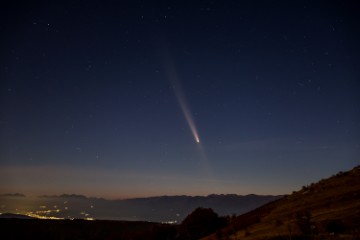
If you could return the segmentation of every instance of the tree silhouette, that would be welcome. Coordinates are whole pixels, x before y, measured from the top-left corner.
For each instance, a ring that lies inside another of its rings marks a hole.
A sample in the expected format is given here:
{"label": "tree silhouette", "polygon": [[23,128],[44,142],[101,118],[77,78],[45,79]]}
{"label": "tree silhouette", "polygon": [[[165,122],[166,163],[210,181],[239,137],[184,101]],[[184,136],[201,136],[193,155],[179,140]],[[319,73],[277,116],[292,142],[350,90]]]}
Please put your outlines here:
{"label": "tree silhouette", "polygon": [[179,235],[180,239],[193,240],[206,236],[215,232],[222,227],[225,226],[226,222],[225,218],[221,218],[210,208],[198,208],[189,215],[184,219],[179,228]]}

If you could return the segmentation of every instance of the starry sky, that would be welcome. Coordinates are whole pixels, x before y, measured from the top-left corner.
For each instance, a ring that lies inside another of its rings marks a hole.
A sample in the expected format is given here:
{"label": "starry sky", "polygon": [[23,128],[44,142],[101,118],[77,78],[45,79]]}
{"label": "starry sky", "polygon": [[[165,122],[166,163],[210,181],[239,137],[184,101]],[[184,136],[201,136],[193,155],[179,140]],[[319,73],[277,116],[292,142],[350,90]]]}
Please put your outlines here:
{"label": "starry sky", "polygon": [[160,195],[205,195],[214,193],[261,194],[285,194],[342,170],[347,170],[359,164],[360,144],[360,55],[359,4],[354,1],[150,1],[9,1],[2,4],[0,12],[0,92],[0,192],[19,192],[30,195],[73,193],[109,198],[142,197]]}

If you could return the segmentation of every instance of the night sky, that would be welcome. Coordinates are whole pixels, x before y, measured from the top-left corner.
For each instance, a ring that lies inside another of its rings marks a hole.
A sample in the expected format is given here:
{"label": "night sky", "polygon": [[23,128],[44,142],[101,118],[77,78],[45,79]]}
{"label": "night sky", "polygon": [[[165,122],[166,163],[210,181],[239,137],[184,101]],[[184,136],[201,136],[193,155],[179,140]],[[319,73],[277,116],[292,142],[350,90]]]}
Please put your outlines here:
{"label": "night sky", "polygon": [[11,1],[3,3],[0,9],[0,138],[0,193],[18,192],[30,195],[73,193],[106,198],[118,198],[163,195],[205,195],[214,193],[261,194],[279,194],[290,193],[302,186],[360,164],[360,55],[359,4],[354,1],[136,1]]}

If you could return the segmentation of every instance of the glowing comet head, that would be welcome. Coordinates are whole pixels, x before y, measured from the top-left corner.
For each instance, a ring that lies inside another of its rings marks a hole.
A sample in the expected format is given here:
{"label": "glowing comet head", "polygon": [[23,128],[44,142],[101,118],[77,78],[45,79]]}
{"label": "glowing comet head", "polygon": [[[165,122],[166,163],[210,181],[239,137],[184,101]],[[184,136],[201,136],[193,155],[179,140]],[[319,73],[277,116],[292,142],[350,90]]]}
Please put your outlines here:
{"label": "glowing comet head", "polygon": [[196,138],[196,142],[199,143],[200,143],[200,142],[199,138]]}

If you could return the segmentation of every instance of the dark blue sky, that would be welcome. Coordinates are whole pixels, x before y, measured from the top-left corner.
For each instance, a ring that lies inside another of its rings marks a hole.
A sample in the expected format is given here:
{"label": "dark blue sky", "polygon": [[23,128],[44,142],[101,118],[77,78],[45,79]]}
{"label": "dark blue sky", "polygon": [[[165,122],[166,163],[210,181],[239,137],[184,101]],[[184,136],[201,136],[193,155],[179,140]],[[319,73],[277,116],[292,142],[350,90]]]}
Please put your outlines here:
{"label": "dark blue sky", "polygon": [[[307,1],[60,1],[38,1],[34,3],[5,3],[0,10],[1,50],[0,61],[1,92],[0,121],[1,138],[0,153],[0,191],[5,192],[23,192],[29,195],[73,193],[115,198],[136,196],[188,194],[197,195],[216,193],[247,193],[270,194],[288,193],[306,184],[359,164],[360,116],[359,98],[360,86],[360,59],[358,17],[359,5],[354,1],[320,2]],[[201,142],[196,143],[178,100],[179,90],[195,124]]]}

